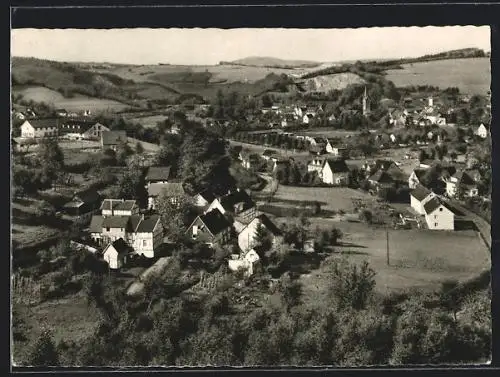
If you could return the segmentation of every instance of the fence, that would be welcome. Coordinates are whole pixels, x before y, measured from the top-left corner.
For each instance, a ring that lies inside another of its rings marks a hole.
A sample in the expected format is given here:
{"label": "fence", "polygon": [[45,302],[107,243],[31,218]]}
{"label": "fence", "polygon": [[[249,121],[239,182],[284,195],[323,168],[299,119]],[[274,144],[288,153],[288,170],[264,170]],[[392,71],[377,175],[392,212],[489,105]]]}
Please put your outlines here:
{"label": "fence", "polygon": [[225,278],[225,274],[219,271],[213,274],[208,273],[200,270],[200,278],[199,282],[192,287],[192,291],[211,291],[217,289],[221,285]]}

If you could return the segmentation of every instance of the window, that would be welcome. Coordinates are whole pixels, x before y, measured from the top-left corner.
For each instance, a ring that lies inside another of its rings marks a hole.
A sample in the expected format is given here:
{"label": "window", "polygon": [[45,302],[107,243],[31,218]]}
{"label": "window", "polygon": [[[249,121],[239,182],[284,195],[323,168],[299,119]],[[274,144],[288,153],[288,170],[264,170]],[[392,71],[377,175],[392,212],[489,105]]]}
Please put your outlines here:
{"label": "window", "polygon": [[434,215],[434,219],[437,219],[437,215]]}
{"label": "window", "polygon": [[197,225],[193,225],[193,238],[196,237],[196,236],[198,232],[198,227]]}
{"label": "window", "polygon": [[437,227],[438,225],[438,223],[434,223],[434,226]]}
{"label": "window", "polygon": [[442,206],[440,209],[439,207],[439,211],[442,212],[443,210]]}
{"label": "window", "polygon": [[106,227],[106,231],[108,231],[109,233],[110,229],[109,227],[108,227]]}
{"label": "window", "polygon": [[147,245],[147,240],[143,240],[143,245],[141,246],[146,247]]}

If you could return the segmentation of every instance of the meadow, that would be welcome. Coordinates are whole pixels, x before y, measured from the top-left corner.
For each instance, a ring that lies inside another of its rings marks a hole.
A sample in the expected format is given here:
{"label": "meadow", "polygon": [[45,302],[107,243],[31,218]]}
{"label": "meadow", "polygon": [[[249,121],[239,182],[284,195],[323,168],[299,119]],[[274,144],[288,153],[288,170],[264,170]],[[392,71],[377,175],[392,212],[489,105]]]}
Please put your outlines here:
{"label": "meadow", "polygon": [[56,108],[63,108],[69,111],[82,111],[90,109],[95,112],[108,110],[111,111],[120,111],[130,106],[127,105],[114,100],[94,98],[82,95],[76,95],[71,98],[65,98],[61,93],[45,87],[39,86],[33,86],[20,89],[13,86],[13,94],[21,94],[25,100],[31,100],[37,102],[44,102],[52,105]]}
{"label": "meadow", "polygon": [[475,94],[485,94],[490,90],[491,76],[491,68],[489,58],[470,58],[466,59],[458,59],[442,60],[402,65],[405,69],[388,70],[386,78],[399,87],[411,85],[430,85],[439,87],[444,89],[448,87],[458,87],[462,93]]}

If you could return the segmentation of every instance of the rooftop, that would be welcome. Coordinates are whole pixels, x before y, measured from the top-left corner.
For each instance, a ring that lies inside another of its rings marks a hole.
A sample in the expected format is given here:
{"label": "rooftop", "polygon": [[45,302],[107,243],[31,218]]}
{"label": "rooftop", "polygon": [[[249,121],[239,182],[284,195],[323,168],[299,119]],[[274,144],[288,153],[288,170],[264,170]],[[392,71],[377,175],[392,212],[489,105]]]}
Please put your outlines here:
{"label": "rooftop", "polygon": [[103,146],[104,145],[116,145],[120,143],[127,143],[128,141],[127,134],[126,136],[126,131],[103,131],[101,134],[101,138]]}
{"label": "rooftop", "polygon": [[185,192],[182,183],[178,182],[171,182],[167,183],[151,183],[148,188],[148,194],[150,197],[154,197],[158,196],[162,194],[172,197],[181,196],[185,194]]}
{"label": "rooftop", "polygon": [[418,200],[421,201],[426,198],[431,194],[431,191],[421,185],[418,185],[415,189],[411,191],[411,195]]}
{"label": "rooftop", "polygon": [[147,181],[165,181],[169,180],[171,167],[169,166],[152,166],[148,168],[145,179]]}
{"label": "rooftop", "polygon": [[229,222],[224,216],[218,209],[213,209],[213,210],[205,214],[199,216],[200,219],[205,225],[212,235],[216,235],[225,229],[226,229],[232,225]]}

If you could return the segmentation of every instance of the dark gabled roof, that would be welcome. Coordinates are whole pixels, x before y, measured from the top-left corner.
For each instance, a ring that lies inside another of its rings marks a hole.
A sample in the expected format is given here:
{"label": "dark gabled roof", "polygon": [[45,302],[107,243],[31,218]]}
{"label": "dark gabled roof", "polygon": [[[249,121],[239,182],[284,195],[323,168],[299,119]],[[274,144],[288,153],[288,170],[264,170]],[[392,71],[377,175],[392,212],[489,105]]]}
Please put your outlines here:
{"label": "dark gabled roof", "polygon": [[129,217],[128,227],[127,230],[129,231],[136,232],[137,229],[142,220],[142,215],[133,215]]}
{"label": "dark gabled roof", "polygon": [[101,138],[103,145],[116,145],[120,143],[127,143],[128,141],[127,134],[126,136],[126,131],[103,131],[101,134]]}
{"label": "dark gabled roof", "polygon": [[222,231],[230,227],[231,225],[221,212],[217,209],[214,209],[209,212],[205,214],[199,216],[200,219],[205,225],[212,235],[216,235]]}
{"label": "dark gabled roof", "polygon": [[121,238],[118,239],[110,243],[106,248],[106,249],[111,245],[113,246],[116,251],[120,254],[125,254],[130,252],[131,250],[130,246]]}
{"label": "dark gabled roof", "polygon": [[326,145],[325,139],[322,137],[313,137],[313,140],[317,143],[325,143]]}
{"label": "dark gabled roof", "polygon": [[264,156],[269,156],[274,155],[278,153],[276,150],[267,149],[261,154]]}
{"label": "dark gabled roof", "polygon": [[93,215],[91,221],[89,228],[89,231],[92,233],[101,233],[102,229],[103,221],[103,217],[100,215]]}
{"label": "dark gabled roof", "polygon": [[[136,204],[136,200],[126,200],[122,201],[121,199],[104,199],[101,205],[100,209],[103,210],[112,210],[110,209],[125,211],[129,211],[133,209]],[[113,203],[113,208],[111,207],[111,203]]]}
{"label": "dark gabled roof", "polygon": [[145,179],[147,181],[165,181],[169,180],[171,167],[169,166],[153,166],[148,168]]}
{"label": "dark gabled roof", "polygon": [[129,217],[131,216],[110,216],[108,217],[104,217],[102,224],[102,227],[107,228],[128,228],[129,222]]}
{"label": "dark gabled roof", "polygon": [[318,143],[315,145],[311,145],[309,149],[311,151],[309,152],[314,152],[316,153],[325,151],[326,147],[327,146],[323,143]]}
{"label": "dark gabled roof", "polygon": [[250,208],[254,207],[254,202],[244,190],[237,190],[221,197],[219,200],[223,208],[229,211],[234,211],[234,206],[238,204],[243,203],[243,211]]}
{"label": "dark gabled roof", "polygon": [[62,121],[61,129],[66,130],[77,130],[83,132],[87,131],[88,130],[96,124],[98,122],[87,119],[70,119]]}
{"label": "dark gabled roof", "polygon": [[397,166],[393,160],[377,159],[375,162],[375,167],[377,170],[380,169],[385,171],[389,169],[392,166]]}
{"label": "dark gabled roof", "polygon": [[454,213],[456,212],[445,202],[446,201],[441,200],[437,197],[434,197],[424,204],[424,209],[426,214],[430,214],[436,210],[440,205],[442,205],[449,210]]}
{"label": "dark gabled roof", "polygon": [[421,201],[426,198],[431,194],[431,191],[421,185],[418,185],[415,189],[411,191],[411,195],[419,201]]}
{"label": "dark gabled roof", "polygon": [[422,179],[420,178],[428,171],[425,169],[414,169],[414,171],[413,171],[418,179]]}
{"label": "dark gabled roof", "polygon": [[327,164],[329,165],[333,173],[343,173],[348,172],[350,171],[344,159],[326,159],[324,162],[323,166]]}
{"label": "dark gabled roof", "polygon": [[368,178],[371,182],[372,181],[380,183],[392,183],[393,181],[392,177],[386,172],[382,170],[378,170],[372,175]]}
{"label": "dark gabled roof", "polygon": [[160,220],[160,216],[158,215],[151,215],[153,216],[145,217],[141,221],[136,229],[136,232],[147,233],[152,233],[155,227]]}
{"label": "dark gabled roof", "polygon": [[169,197],[176,197],[183,196],[185,193],[183,186],[181,182],[171,182],[167,183],[153,183],[149,185],[148,190],[148,195],[152,197],[159,196],[163,194]]}
{"label": "dark gabled roof", "polygon": [[201,197],[209,203],[216,199],[216,196],[211,190],[207,189],[198,193]]}
{"label": "dark gabled roof", "polygon": [[46,118],[42,119],[31,119],[26,121],[33,126],[32,127],[36,129],[43,128],[54,128],[58,126],[58,119],[54,118]]}
{"label": "dark gabled roof", "polygon": [[272,233],[273,235],[277,236],[282,234],[281,230],[269,219],[269,217],[264,214],[257,216],[257,218],[264,225],[266,229]]}
{"label": "dark gabled roof", "polygon": [[91,188],[92,189],[83,190],[75,193],[74,197],[79,199],[85,203],[90,204],[98,202],[101,200],[101,195],[96,190]]}

